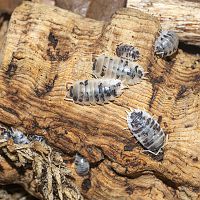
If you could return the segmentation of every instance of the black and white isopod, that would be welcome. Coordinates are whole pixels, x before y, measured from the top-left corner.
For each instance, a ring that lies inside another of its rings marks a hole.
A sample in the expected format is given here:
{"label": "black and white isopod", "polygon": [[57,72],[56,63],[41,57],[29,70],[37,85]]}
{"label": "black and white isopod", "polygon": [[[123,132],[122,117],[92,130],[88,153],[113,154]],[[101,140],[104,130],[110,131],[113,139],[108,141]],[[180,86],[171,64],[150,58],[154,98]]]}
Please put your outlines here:
{"label": "black and white isopod", "polygon": [[123,44],[121,44],[117,46],[116,51],[116,55],[121,58],[124,59],[132,61],[137,61],[139,59],[140,55],[139,50],[135,47],[131,46],[133,45]]}
{"label": "black and white isopod", "polygon": [[158,123],[150,114],[145,111],[138,109],[133,110],[133,111],[128,113],[127,120],[128,126],[130,130],[133,135],[141,144],[146,150],[146,151],[151,153],[155,155],[158,155],[161,151],[162,153],[162,148],[164,144],[166,138],[165,134]]}
{"label": "black and white isopod", "polygon": [[88,174],[90,169],[90,165],[86,158],[85,158],[79,154],[77,154],[76,153],[74,162],[75,166],[75,169],[78,175],[79,174],[80,176],[84,176]]}
{"label": "black and white isopod", "polygon": [[136,63],[131,62],[127,60],[122,59],[117,57],[114,58],[103,55],[99,55],[94,61],[93,66],[93,71],[94,75],[98,78],[110,78],[119,79],[124,83],[128,85],[131,85],[139,83],[144,78],[144,74],[145,74],[144,70],[141,66]]}
{"label": "black and white isopod", "polygon": [[112,79],[93,79],[89,80],[79,80],[69,87],[69,89],[67,86],[67,95],[66,97],[73,99],[74,102],[83,105],[98,104],[102,105],[109,102],[109,101],[113,101],[114,99],[122,94],[122,91],[125,87],[121,81],[122,80]]}
{"label": "black and white isopod", "polygon": [[155,54],[160,56],[161,57],[166,57],[170,56],[176,52],[178,48],[179,40],[177,34],[173,31],[167,30],[165,30],[161,32],[159,36],[156,40],[155,43],[155,48],[154,50]]}

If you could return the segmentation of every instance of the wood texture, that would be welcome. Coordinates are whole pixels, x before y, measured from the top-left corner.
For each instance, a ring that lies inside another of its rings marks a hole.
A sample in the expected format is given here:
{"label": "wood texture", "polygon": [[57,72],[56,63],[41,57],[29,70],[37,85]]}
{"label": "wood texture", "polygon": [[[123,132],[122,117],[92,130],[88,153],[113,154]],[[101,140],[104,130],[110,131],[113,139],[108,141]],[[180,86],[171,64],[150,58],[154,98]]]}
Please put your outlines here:
{"label": "wood texture", "polygon": [[2,49],[3,45],[5,42],[5,36],[7,32],[9,21],[9,16],[7,15],[1,15],[0,18],[0,61],[1,63],[2,53]]}
{"label": "wood texture", "polygon": [[[154,57],[153,52],[153,45],[161,26],[156,18],[135,9],[122,9],[115,14],[109,24],[85,18],[67,11],[58,8],[26,2],[15,10],[11,19],[4,49],[0,72],[0,121],[6,124],[11,125],[29,134],[33,133],[44,135],[50,144],[66,154],[63,158],[67,163],[67,167],[72,170],[76,182],[86,199],[156,199],[200,199],[200,185],[199,181],[200,171],[200,114],[199,110],[200,102],[200,58],[183,52],[179,50],[175,56],[167,61]],[[66,82],[75,80],[92,78],[92,57],[103,53],[114,56],[116,45],[120,43],[130,43],[138,48],[141,54],[140,64],[149,72],[148,79],[137,85],[131,87],[112,103],[102,106],[81,106],[64,100],[66,92]],[[136,141],[128,130],[123,130],[127,125],[124,118],[129,107],[136,108],[143,108],[160,120],[161,126],[169,137],[168,142],[164,149],[164,157],[160,160],[144,153],[142,148]],[[91,164],[91,171],[89,177],[80,177],[74,172],[73,157],[77,151],[88,159]]]}
{"label": "wood texture", "polygon": [[158,17],[163,28],[164,29],[170,29],[174,30],[178,33],[181,40],[188,44],[196,45],[200,46],[200,2],[198,1],[176,0],[128,0],[127,3],[127,7],[134,8],[136,8],[142,11],[153,15],[154,16]]}

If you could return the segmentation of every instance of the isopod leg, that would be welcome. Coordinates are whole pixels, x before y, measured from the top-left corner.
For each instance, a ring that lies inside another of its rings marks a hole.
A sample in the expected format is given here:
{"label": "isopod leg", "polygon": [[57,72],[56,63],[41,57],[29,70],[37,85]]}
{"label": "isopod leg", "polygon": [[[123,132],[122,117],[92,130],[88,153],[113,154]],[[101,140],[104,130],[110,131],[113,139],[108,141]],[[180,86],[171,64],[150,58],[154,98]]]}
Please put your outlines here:
{"label": "isopod leg", "polygon": [[64,99],[65,101],[69,101],[74,102],[74,100],[70,98],[65,97]]}
{"label": "isopod leg", "polygon": [[154,152],[150,150],[144,150],[141,152],[148,152],[156,156],[161,152],[162,152],[163,145],[157,152],[157,153]]}
{"label": "isopod leg", "polygon": [[156,52],[156,55],[160,55],[161,54],[162,59],[164,56],[164,52]]}
{"label": "isopod leg", "polygon": [[[122,119],[127,120],[127,118],[125,117],[121,117]],[[128,112],[126,110],[125,112],[128,114]]]}
{"label": "isopod leg", "polygon": [[96,78],[98,78],[95,74],[87,72],[85,73],[88,74],[94,78],[98,79]]}
{"label": "isopod leg", "polygon": [[129,86],[125,84],[125,80],[123,80],[122,83],[122,89],[129,89]]}
{"label": "isopod leg", "polygon": [[72,83],[74,82],[68,81],[66,82],[66,86],[69,84],[70,85],[74,84]]}
{"label": "isopod leg", "polygon": [[168,141],[168,134],[166,134],[165,143],[163,146],[164,147],[167,145]]}
{"label": "isopod leg", "polygon": [[133,110],[130,106],[129,108],[132,113],[133,111]]}
{"label": "isopod leg", "polygon": [[98,78],[95,74],[91,74],[92,76],[93,77],[97,79]]}

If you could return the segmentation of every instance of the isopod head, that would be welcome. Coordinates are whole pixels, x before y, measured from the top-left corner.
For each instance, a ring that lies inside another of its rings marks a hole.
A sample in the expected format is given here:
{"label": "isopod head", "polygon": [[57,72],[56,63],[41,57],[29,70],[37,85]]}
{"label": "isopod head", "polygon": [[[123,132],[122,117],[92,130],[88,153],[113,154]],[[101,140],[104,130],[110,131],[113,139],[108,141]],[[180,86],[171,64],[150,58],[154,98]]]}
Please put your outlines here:
{"label": "isopod head", "polygon": [[115,94],[113,95],[115,96],[120,96],[122,94],[122,90],[126,87],[125,86],[122,82],[121,80],[116,79],[112,79],[110,80],[111,84],[112,86],[113,84],[113,92],[117,93]]}

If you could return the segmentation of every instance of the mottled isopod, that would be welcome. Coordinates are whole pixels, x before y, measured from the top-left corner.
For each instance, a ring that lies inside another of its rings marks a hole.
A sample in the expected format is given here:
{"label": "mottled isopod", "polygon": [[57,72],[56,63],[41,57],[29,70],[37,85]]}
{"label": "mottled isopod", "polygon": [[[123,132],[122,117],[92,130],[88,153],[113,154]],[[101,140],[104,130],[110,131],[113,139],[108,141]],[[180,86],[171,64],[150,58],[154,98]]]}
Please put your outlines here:
{"label": "mottled isopod", "polygon": [[28,138],[30,141],[45,142],[45,138],[43,136],[37,135],[29,135]]}
{"label": "mottled isopod", "polygon": [[156,120],[149,114],[145,111],[143,111],[139,109],[136,109],[131,112],[128,113],[127,120],[128,126],[130,130],[133,135],[142,145],[146,150],[146,151],[151,153],[155,155],[158,155],[162,150],[163,144],[164,146],[165,138],[166,138],[165,134]]}
{"label": "mottled isopod", "polygon": [[123,83],[130,85],[136,84],[140,82],[144,77],[144,69],[136,63],[131,62],[117,57],[114,58],[105,56],[106,55],[101,55],[95,59],[93,65],[93,71],[94,75],[98,78],[111,78],[118,79],[122,80]]}
{"label": "mottled isopod", "polygon": [[158,55],[162,57],[166,57],[170,56],[176,52],[178,48],[179,40],[177,34],[173,31],[167,30],[165,30],[161,32],[159,37],[156,39],[155,44],[155,50],[154,50],[156,55]]}
{"label": "mottled isopod", "polygon": [[90,165],[86,158],[85,158],[79,154],[77,154],[76,153],[74,162],[75,166],[75,169],[78,175],[79,174],[80,176],[84,176],[88,174],[90,169]]}
{"label": "mottled isopod", "polygon": [[123,59],[124,59],[132,61],[136,61],[138,60],[140,55],[138,49],[134,47],[131,45],[123,44],[121,44],[117,46],[116,51],[117,56]]}
{"label": "mottled isopod", "polygon": [[16,130],[15,130],[12,128],[11,127],[12,130],[11,137],[13,140],[15,144],[26,144],[30,143],[29,139],[25,136],[27,135],[23,135],[25,134],[20,131]]}
{"label": "mottled isopod", "polygon": [[108,101],[113,101],[116,97],[120,96],[122,93],[123,88],[125,88],[121,81],[122,80],[112,79],[92,79],[90,80],[79,80],[69,87],[69,89],[67,85],[67,93],[66,97],[71,98],[72,98],[74,102],[83,105],[98,104],[102,104],[110,102]]}

